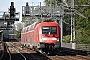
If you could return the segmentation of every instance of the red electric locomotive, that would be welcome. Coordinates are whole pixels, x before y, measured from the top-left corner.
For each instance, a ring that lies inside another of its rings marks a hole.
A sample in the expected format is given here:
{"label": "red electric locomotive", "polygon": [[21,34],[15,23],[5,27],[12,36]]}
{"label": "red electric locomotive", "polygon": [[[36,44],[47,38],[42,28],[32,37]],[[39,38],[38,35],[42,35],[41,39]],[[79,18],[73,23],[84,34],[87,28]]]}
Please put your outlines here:
{"label": "red electric locomotive", "polygon": [[21,43],[31,48],[31,49],[35,48],[39,49],[43,49],[45,51],[50,51],[48,50],[52,51],[50,50],[56,50],[60,48],[61,47],[60,34],[60,25],[59,27],[58,23],[50,21],[45,21],[41,22],[36,22],[31,25],[28,26],[23,29],[22,28],[21,37]]}

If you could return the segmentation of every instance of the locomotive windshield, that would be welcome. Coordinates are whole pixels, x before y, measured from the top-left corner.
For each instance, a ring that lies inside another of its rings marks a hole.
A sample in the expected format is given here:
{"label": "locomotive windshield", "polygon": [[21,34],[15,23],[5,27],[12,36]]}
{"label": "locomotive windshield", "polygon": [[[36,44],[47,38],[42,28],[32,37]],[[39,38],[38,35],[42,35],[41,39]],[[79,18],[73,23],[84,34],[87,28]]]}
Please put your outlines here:
{"label": "locomotive windshield", "polygon": [[43,26],[42,29],[42,34],[56,34],[56,26]]}

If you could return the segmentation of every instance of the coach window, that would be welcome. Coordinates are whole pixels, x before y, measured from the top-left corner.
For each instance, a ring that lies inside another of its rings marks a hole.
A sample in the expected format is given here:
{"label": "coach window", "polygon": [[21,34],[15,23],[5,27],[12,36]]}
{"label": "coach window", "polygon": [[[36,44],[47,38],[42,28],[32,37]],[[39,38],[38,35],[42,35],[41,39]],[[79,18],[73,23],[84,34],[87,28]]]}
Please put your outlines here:
{"label": "coach window", "polygon": [[27,33],[27,28],[26,31]]}
{"label": "coach window", "polygon": [[33,26],[34,25],[31,25],[30,30],[32,30]]}
{"label": "coach window", "polygon": [[23,33],[25,33],[25,29],[24,28]]}
{"label": "coach window", "polygon": [[21,30],[21,33],[23,33],[23,30]]}
{"label": "coach window", "polygon": [[25,31],[26,33],[26,28]]}
{"label": "coach window", "polygon": [[29,31],[29,27],[28,26],[27,31]]}

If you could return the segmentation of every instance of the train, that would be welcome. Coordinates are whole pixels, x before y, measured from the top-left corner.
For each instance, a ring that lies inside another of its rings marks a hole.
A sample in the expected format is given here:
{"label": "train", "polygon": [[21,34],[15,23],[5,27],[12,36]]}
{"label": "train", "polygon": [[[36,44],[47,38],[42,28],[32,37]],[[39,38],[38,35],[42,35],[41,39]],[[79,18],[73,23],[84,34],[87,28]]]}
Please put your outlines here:
{"label": "train", "polygon": [[45,51],[45,52],[50,51],[57,51],[55,50],[60,49],[61,45],[60,34],[60,27],[58,23],[56,22],[54,22],[50,20],[46,20],[41,22],[36,22],[22,29],[21,34],[21,44],[23,44],[25,46],[29,47],[31,49],[37,49]]}
{"label": "train", "polygon": [[3,30],[3,40],[4,42],[17,41],[18,39],[17,34],[14,33],[14,30]]}

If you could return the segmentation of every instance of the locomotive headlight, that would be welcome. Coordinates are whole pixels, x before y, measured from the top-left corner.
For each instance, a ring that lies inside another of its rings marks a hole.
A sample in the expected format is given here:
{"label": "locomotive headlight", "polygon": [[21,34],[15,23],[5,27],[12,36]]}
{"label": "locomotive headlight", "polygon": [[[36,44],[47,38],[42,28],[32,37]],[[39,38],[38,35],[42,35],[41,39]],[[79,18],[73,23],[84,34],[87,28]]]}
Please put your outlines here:
{"label": "locomotive headlight", "polygon": [[55,40],[59,41],[59,38],[42,38],[41,37],[40,42],[42,42],[42,40]]}
{"label": "locomotive headlight", "polygon": [[41,38],[40,41],[41,43],[43,40],[47,40],[47,38]]}
{"label": "locomotive headlight", "polygon": [[43,40],[47,40],[47,38],[40,38]]}
{"label": "locomotive headlight", "polygon": [[52,38],[52,40],[56,40],[59,41],[59,38]]}
{"label": "locomotive headlight", "polygon": [[40,38],[40,42],[42,42],[42,38]]}
{"label": "locomotive headlight", "polygon": [[57,38],[57,41],[59,41],[59,38]]}

